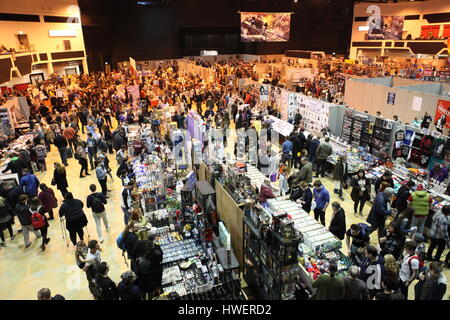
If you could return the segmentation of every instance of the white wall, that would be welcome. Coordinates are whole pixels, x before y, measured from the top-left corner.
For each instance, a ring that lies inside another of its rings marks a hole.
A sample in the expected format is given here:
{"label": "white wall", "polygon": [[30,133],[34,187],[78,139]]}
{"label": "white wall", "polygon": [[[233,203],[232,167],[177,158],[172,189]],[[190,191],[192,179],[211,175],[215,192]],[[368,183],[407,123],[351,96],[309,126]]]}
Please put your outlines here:
{"label": "white wall", "polygon": [[[71,40],[71,51],[84,51],[84,42],[81,24],[79,9],[77,5],[77,0],[10,0],[11,1],[2,0],[0,3],[0,12],[5,13],[28,14],[40,15],[40,22],[1,21],[0,22],[0,44],[4,45],[8,48],[13,48],[18,49],[19,43],[16,35],[20,32],[22,32],[28,35],[28,40],[30,45],[34,45],[35,51],[40,53],[64,51],[63,40]],[[44,21],[43,15],[64,16],[71,16],[79,18],[79,23],[49,23]],[[69,30],[76,30],[76,37],[50,37],[48,31],[51,30]]]}

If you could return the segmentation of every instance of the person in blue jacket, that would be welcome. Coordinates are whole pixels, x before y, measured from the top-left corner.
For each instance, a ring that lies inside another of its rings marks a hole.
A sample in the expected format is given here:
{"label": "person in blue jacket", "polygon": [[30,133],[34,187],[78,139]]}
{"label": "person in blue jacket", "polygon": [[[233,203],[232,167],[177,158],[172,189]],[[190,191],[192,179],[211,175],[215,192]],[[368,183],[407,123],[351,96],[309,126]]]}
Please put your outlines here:
{"label": "person in blue jacket", "polygon": [[37,196],[38,192],[38,188],[40,184],[40,183],[37,177],[33,174],[31,174],[29,169],[27,168],[26,168],[22,170],[23,174],[22,178],[20,180],[20,185],[23,189],[26,194],[31,198],[32,197]]}
{"label": "person in blue jacket", "polygon": [[378,193],[375,198],[373,206],[370,212],[366,221],[371,225],[371,229],[370,233],[378,229],[378,237],[380,238],[382,237],[382,233],[384,229],[387,216],[391,215],[392,211],[391,212],[390,202],[394,194],[394,189],[389,187],[383,191]]}

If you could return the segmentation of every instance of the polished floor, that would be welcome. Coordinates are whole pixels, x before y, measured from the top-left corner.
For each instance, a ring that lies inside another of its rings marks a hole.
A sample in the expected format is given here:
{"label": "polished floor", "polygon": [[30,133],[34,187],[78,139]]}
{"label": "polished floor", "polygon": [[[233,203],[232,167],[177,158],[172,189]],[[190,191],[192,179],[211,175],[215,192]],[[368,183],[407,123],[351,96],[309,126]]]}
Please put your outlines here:
{"label": "polished floor", "polygon": [[[88,289],[85,274],[76,266],[74,254],[75,249],[70,242],[68,246],[62,236],[63,235],[57,213],[56,220],[50,221],[49,236],[52,239],[43,253],[40,248],[41,240],[35,240],[33,233],[30,237],[33,243],[30,247],[25,249],[22,234],[18,233],[12,242],[7,236],[7,247],[0,247],[0,300],[18,299],[23,300],[36,299],[36,294],[39,289],[45,287],[50,288],[53,294],[60,293],[68,299],[75,300],[93,299]],[[109,155],[114,181],[108,180],[108,189],[111,190],[106,208],[111,230],[108,234],[103,225],[103,234],[105,241],[101,244],[102,250],[102,259],[110,264],[110,276],[115,282],[120,282],[120,274],[128,269],[125,263],[120,250],[116,247],[116,236],[124,229],[123,215],[120,205],[121,182],[114,174],[117,169],[115,155]],[[68,159],[67,175],[69,184],[69,191],[73,193],[75,198],[85,201],[90,192],[89,185],[95,183],[99,189],[100,187],[93,171],[90,176],[80,179],[79,174],[80,167],[76,159]],[[332,196],[332,201],[339,201],[346,212],[347,225],[364,221],[372,205],[367,204],[364,210],[364,218],[353,215],[353,204],[347,191],[344,191],[344,201],[340,201],[338,197],[332,193],[333,187],[332,181],[326,178],[322,180]],[[59,154],[52,145],[52,151],[48,154],[47,161],[49,172],[36,174],[40,181],[50,186],[53,173],[53,162],[60,162]],[[90,209],[85,208],[89,223],[87,229],[91,239],[98,239],[94,221]],[[326,216],[326,224],[330,222],[331,208],[328,208]],[[55,189],[59,205],[62,200],[61,193]],[[377,244],[376,234],[372,238],[372,243]],[[446,276],[450,280],[450,271],[446,269]],[[413,289],[410,289],[410,298],[412,298]],[[15,234],[19,226],[14,226]],[[347,252],[345,242],[343,252]],[[85,240],[90,239],[86,233]],[[448,299],[448,291],[445,298]]]}

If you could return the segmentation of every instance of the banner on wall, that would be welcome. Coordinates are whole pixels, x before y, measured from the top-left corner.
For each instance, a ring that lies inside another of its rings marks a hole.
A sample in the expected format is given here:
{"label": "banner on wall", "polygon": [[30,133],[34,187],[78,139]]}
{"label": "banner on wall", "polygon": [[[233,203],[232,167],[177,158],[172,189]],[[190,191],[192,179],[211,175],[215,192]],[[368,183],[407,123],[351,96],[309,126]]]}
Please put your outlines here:
{"label": "banner on wall", "polygon": [[269,85],[261,85],[259,91],[259,97],[260,101],[269,101]]}
{"label": "banner on wall", "polygon": [[394,40],[401,40],[403,32],[404,18],[403,16],[386,16],[372,15],[368,20],[368,28],[369,26],[368,36],[369,40],[379,40],[383,39]]}
{"label": "banner on wall", "polygon": [[438,100],[438,104],[434,121],[436,123],[441,117],[445,116],[446,122],[445,128],[450,128],[450,101],[444,100]]}
{"label": "banner on wall", "polygon": [[395,103],[396,93],[394,92],[389,92],[388,95],[387,100],[387,104],[389,104],[394,105]]}
{"label": "banner on wall", "polygon": [[241,30],[241,42],[284,42],[289,41],[290,35],[290,31],[291,13],[278,13],[256,12],[241,12],[240,22]]}

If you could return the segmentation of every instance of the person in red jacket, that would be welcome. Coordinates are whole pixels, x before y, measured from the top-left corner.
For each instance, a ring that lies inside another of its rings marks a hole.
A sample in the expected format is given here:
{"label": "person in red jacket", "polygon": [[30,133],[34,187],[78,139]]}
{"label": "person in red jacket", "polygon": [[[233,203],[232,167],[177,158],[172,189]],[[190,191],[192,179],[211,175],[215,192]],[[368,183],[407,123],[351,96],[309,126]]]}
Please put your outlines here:
{"label": "person in red jacket", "polygon": [[271,185],[271,181],[269,179],[265,179],[263,183],[260,188],[259,199],[259,201],[261,204],[266,203],[267,199],[271,199],[276,197],[273,192],[270,183]]}
{"label": "person in red jacket", "polygon": [[56,208],[57,204],[57,200],[56,198],[53,190],[45,185],[46,184],[41,184],[39,189],[43,190],[38,194],[38,198],[40,199],[45,213],[49,213],[49,220],[53,220],[54,218],[53,209]]}

